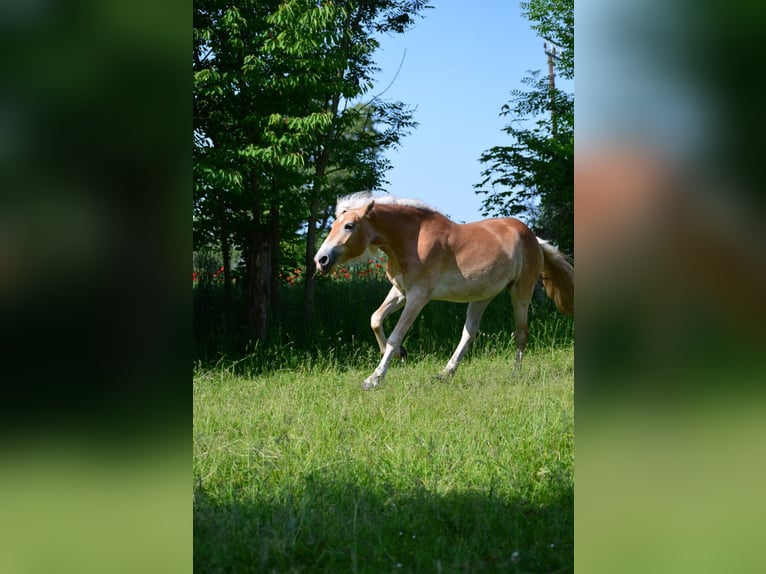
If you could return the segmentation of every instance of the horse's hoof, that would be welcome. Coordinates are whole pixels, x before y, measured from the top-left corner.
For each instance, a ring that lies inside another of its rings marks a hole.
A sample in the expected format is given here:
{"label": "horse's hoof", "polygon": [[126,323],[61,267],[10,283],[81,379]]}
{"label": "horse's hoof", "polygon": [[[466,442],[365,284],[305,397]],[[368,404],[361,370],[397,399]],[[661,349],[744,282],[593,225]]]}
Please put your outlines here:
{"label": "horse's hoof", "polygon": [[407,353],[406,349],[402,346],[400,346],[399,351],[399,357],[401,361],[401,362],[405,362],[407,358]]}
{"label": "horse's hoof", "polygon": [[434,375],[434,379],[442,381],[447,380],[453,377],[455,373],[454,372],[446,371],[440,371]]}
{"label": "horse's hoof", "polygon": [[371,377],[364,381],[361,387],[362,390],[367,391],[376,389],[379,385],[380,381]]}

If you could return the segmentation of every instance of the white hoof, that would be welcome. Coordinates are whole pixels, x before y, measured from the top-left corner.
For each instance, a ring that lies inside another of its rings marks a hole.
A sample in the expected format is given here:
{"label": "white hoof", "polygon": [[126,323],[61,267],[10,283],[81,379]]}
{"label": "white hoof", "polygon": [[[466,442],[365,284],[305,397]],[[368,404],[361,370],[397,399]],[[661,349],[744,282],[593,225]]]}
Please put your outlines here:
{"label": "white hoof", "polygon": [[372,390],[376,389],[379,385],[380,381],[379,377],[370,376],[364,381],[361,388],[366,391],[368,390]]}
{"label": "white hoof", "polygon": [[436,374],[434,377],[438,380],[447,380],[453,377],[456,371],[452,371],[445,369]]}

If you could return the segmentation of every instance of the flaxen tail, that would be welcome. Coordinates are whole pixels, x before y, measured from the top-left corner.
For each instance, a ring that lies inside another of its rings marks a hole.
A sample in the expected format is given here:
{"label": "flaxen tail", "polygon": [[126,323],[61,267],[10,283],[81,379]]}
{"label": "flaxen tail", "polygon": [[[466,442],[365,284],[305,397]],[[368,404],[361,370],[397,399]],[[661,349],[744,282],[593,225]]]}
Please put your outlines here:
{"label": "flaxen tail", "polygon": [[544,257],[544,264],[541,277],[545,289],[549,297],[553,299],[559,311],[570,315],[574,314],[574,267],[567,258],[548,242],[538,238]]}

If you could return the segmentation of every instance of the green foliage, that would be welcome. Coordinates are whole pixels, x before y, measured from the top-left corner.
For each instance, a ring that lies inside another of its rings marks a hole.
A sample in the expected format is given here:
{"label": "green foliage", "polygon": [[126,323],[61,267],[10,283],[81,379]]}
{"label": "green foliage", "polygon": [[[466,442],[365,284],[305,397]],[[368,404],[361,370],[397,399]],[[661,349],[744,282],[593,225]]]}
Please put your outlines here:
{"label": "green foliage", "polygon": [[[510,117],[511,121],[504,129],[512,144],[492,147],[480,156],[480,162],[486,166],[482,173],[482,180],[475,185],[476,193],[486,195],[482,207],[484,215],[519,216],[527,219],[537,234],[553,242],[564,252],[571,255],[574,251],[574,96],[557,89],[552,89],[547,77],[541,78],[539,72],[532,72],[522,81],[528,86],[528,90],[513,90],[511,101],[502,107],[501,116]],[[534,22],[533,27],[540,34],[559,44],[557,67],[564,77],[573,79],[573,2],[569,0],[541,0],[522,4],[527,16]]]}
{"label": "green foliage", "polygon": [[[373,187],[379,184],[387,164],[378,158],[381,149],[398,143],[399,138],[414,126],[410,110],[401,104],[393,106],[369,102],[368,123],[359,124],[360,108],[347,104],[361,97],[371,88],[374,65],[372,55],[378,45],[372,31],[404,31],[403,16],[409,21],[426,7],[424,2],[314,2],[306,0],[244,2],[232,7],[218,0],[195,1],[194,60],[195,205],[198,211],[211,210],[213,202],[206,200],[210,193],[258,195],[257,202],[265,206],[281,202],[284,194],[300,194],[301,187],[314,181],[313,165],[325,154],[337,172],[353,173],[362,166],[373,167]],[[308,218],[308,205],[295,204],[289,214],[283,209],[279,215],[293,219],[284,226],[289,234]],[[250,182],[276,180],[278,186],[253,186]],[[328,204],[335,196],[334,190],[328,190]]]}
{"label": "green foliage", "polygon": [[520,4],[524,14],[532,24],[532,28],[541,37],[559,47],[558,60],[555,65],[561,76],[568,79],[574,79],[574,0],[528,0]]}
{"label": "green foliage", "polygon": [[200,248],[220,243],[224,258],[233,247],[243,254],[250,293],[250,322],[262,332],[270,306],[268,285],[276,275],[282,250],[292,258],[297,237],[304,241],[304,254],[314,250],[315,232],[325,226],[336,196],[347,191],[380,188],[390,164],[382,155],[383,150],[396,145],[415,125],[411,111],[405,104],[381,102],[374,98],[362,101],[373,85],[374,64],[373,55],[378,46],[376,34],[405,32],[427,6],[423,1],[378,1],[248,0],[233,6],[221,0],[196,0],[194,6],[193,67],[194,247]]}

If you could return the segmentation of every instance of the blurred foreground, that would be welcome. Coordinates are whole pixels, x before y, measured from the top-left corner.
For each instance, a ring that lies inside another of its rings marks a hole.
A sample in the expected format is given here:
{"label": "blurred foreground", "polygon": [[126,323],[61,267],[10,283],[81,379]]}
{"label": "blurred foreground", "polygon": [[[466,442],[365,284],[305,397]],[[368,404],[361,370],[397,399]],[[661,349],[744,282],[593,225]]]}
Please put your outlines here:
{"label": "blurred foreground", "polygon": [[766,319],[766,235],[762,159],[764,118],[760,82],[749,66],[761,57],[766,9],[753,2],[610,2],[578,1],[576,205],[575,229],[578,272],[578,335],[576,385],[576,570],[608,573],[758,571],[766,560],[758,521],[766,507],[761,491],[766,471],[760,452],[766,439],[763,354]]}
{"label": "blurred foreground", "polygon": [[13,0],[0,6],[0,47],[5,57],[0,89],[0,341],[3,355],[0,436],[0,510],[0,571],[18,573],[190,572],[191,568],[191,500],[189,488],[191,393],[189,386],[189,307],[188,278],[190,161],[189,43],[192,13],[187,3],[93,1],[77,2],[29,2]]}

